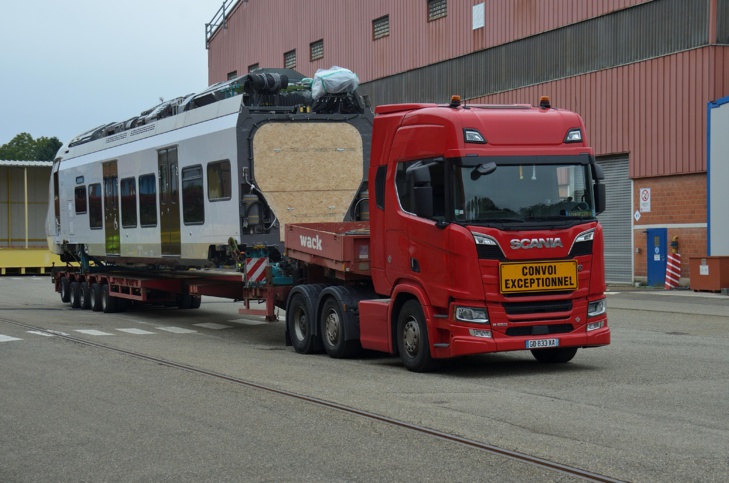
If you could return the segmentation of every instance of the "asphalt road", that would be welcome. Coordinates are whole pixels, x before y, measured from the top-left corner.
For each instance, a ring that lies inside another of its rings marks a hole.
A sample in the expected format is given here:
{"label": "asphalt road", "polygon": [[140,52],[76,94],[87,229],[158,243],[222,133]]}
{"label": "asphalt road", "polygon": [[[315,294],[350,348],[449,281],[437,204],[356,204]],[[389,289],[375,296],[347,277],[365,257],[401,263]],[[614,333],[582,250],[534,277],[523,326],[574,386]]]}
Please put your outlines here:
{"label": "asphalt road", "polygon": [[301,356],[283,344],[283,322],[266,323],[237,316],[238,304],[206,298],[199,310],[153,308],[110,315],[76,310],[61,302],[47,277],[0,277],[0,482],[61,481],[575,481],[572,477],[369,419],[106,350],[32,332],[2,319],[62,332],[86,340],[197,367],[277,389],[287,390],[627,481],[729,481],[729,296],[687,292],[616,290],[607,297],[613,344],[607,347],[580,351],[570,364],[555,366],[538,364],[528,352],[478,356],[449,361],[438,374],[414,374],[405,370],[397,359],[372,353],[353,360],[335,360],[323,355]]}

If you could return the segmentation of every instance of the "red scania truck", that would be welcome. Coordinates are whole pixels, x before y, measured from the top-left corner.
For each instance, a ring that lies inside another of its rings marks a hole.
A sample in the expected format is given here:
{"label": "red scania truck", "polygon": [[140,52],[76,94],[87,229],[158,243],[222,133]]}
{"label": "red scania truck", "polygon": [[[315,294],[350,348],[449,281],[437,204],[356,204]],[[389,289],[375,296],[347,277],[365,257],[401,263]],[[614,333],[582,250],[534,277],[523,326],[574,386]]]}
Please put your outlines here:
{"label": "red scania truck", "polygon": [[288,294],[286,308],[287,339],[299,353],[310,353],[321,347],[334,357],[347,357],[361,347],[399,355],[408,370],[427,371],[435,368],[439,359],[501,351],[529,350],[541,362],[568,362],[580,348],[610,344],[605,299],[603,232],[596,215],[605,210],[604,174],[587,142],[584,123],[576,113],[550,107],[549,98],[542,98],[538,107],[523,105],[463,105],[455,95],[450,104],[407,104],[378,106],[375,112],[369,171],[369,222],[291,224],[286,227],[286,255],[294,262],[299,283]]}

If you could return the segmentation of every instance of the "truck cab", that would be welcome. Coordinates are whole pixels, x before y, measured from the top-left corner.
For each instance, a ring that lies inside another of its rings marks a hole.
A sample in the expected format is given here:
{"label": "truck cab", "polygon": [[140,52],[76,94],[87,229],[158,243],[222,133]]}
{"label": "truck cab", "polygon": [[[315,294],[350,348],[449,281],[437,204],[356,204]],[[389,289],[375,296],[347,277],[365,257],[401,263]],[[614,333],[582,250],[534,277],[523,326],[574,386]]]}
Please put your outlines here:
{"label": "truck cab", "polygon": [[380,106],[376,109],[369,171],[370,189],[370,247],[372,284],[383,300],[360,301],[360,337],[363,347],[399,354],[409,370],[430,370],[439,358],[500,351],[531,350],[537,361],[567,362],[575,355],[577,348],[610,344],[605,303],[603,232],[596,216],[606,208],[601,166],[597,165],[579,114],[551,107],[548,97],[540,99],[540,105],[464,105],[455,96],[449,104],[408,104]]}

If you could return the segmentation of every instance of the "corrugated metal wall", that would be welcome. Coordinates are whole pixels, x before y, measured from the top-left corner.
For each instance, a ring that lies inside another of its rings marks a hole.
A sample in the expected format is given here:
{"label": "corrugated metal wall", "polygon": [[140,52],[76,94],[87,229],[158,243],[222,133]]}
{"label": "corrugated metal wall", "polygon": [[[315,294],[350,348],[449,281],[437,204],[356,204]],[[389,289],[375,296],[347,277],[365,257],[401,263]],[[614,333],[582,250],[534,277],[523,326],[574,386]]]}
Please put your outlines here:
{"label": "corrugated metal wall", "polygon": [[553,105],[579,112],[585,121],[590,142],[598,155],[631,152],[630,177],[635,178],[706,171],[706,106],[708,101],[719,98],[729,92],[729,47],[705,47],[655,59],[474,99],[473,103],[537,103],[540,95],[550,95]]}
{"label": "corrugated metal wall", "polygon": [[632,199],[632,182],[628,176],[629,162],[627,155],[616,157],[598,157],[597,161],[604,169],[607,200],[607,209],[597,217],[603,226],[604,233],[605,259],[605,275],[607,283],[631,283],[633,279]]}
{"label": "corrugated metal wall", "polygon": [[[226,80],[227,72],[245,73],[249,65],[257,63],[261,66],[283,67],[283,53],[297,49],[297,70],[312,76],[317,68],[326,68],[332,65],[343,65],[355,71],[363,82],[400,73],[534,35],[646,2],[646,0],[458,0],[448,0],[448,13],[445,18],[427,22],[427,0],[312,0],[293,2],[286,0],[250,0],[239,2],[229,17],[226,29],[219,29],[209,43],[209,83]],[[390,17],[390,36],[373,41],[371,21],[386,15]],[[472,26],[472,5],[484,3],[485,27],[473,31]],[[324,58],[313,62],[309,61],[309,43],[324,39]]]}
{"label": "corrugated metal wall", "polygon": [[[702,46],[708,44],[708,5],[707,1],[689,2],[682,0],[663,0],[645,4],[513,42],[368,83],[362,86],[361,92],[370,96],[374,104],[419,101],[442,101],[457,92],[467,99],[628,64]],[[401,85],[410,86],[406,91],[399,89]]]}

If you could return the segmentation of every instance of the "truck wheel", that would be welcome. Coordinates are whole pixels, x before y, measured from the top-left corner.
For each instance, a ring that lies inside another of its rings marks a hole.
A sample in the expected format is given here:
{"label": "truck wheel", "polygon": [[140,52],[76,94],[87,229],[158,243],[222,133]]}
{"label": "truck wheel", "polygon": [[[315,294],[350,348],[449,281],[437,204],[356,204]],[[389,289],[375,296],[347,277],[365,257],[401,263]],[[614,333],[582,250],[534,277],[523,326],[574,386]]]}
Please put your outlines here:
{"label": "truck wheel", "polygon": [[62,277],[60,280],[60,296],[63,303],[70,303],[70,280],[66,277]]}
{"label": "truck wheel", "polygon": [[116,312],[117,308],[117,300],[110,295],[109,288],[108,284],[103,284],[102,288],[101,304],[103,313],[112,313]]}
{"label": "truck wheel", "polygon": [[339,301],[332,297],[328,297],[323,306],[321,321],[321,333],[324,348],[329,355],[334,358],[345,358],[354,356],[361,347],[357,340],[346,340],[345,336],[344,311]]}
{"label": "truck wheel", "polygon": [[72,308],[80,308],[80,287],[78,281],[71,281],[70,284],[69,296],[70,298],[69,300]]}
{"label": "truck wheel", "polygon": [[292,344],[297,353],[306,354],[311,354],[314,350],[314,336],[311,324],[314,320],[308,312],[306,301],[303,295],[298,293],[292,296],[290,303],[286,312],[286,321]]}
{"label": "truck wheel", "polygon": [[89,292],[90,304],[90,310],[97,312],[102,310],[102,289],[100,283],[91,283]]}
{"label": "truck wheel", "polygon": [[195,295],[191,296],[190,308],[193,309],[198,309],[201,305],[201,296],[193,296]]}
{"label": "truck wheel", "polygon": [[79,304],[81,309],[88,309],[91,307],[90,286],[88,282],[81,282],[79,292]]}
{"label": "truck wheel", "polygon": [[192,301],[191,303],[192,296],[188,293],[184,293],[177,295],[176,298],[178,308],[183,309],[190,309]]}
{"label": "truck wheel", "polygon": [[531,350],[533,357],[538,361],[544,363],[566,363],[573,359],[577,351],[577,347],[568,347],[566,348],[561,348],[541,349]]}
{"label": "truck wheel", "polygon": [[400,358],[407,369],[414,372],[426,372],[431,371],[437,368],[437,363],[432,357],[430,353],[429,341],[425,319],[421,306],[417,300],[410,300],[404,304],[399,313],[397,327],[397,341]]}

